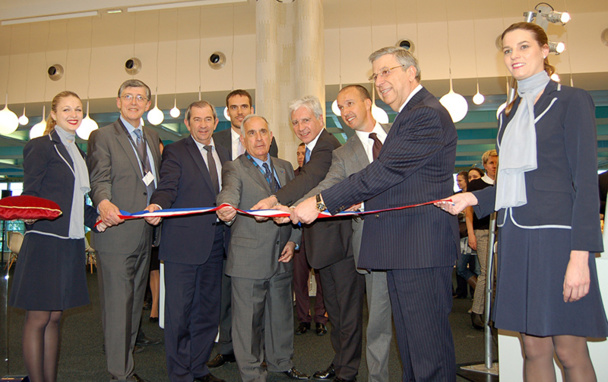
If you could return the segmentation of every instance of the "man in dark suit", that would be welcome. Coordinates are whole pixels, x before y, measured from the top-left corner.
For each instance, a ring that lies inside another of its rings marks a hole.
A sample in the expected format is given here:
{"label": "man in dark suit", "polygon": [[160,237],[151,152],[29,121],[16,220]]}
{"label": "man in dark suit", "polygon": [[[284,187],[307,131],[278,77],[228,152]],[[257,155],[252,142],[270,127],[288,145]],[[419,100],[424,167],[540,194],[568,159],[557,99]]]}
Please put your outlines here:
{"label": "man in dark suit", "polygon": [[[342,119],[355,133],[345,144],[333,152],[332,164],[325,178],[319,185],[309,192],[307,196],[313,196],[345,179],[352,174],[363,169],[376,158],[380,151],[390,128],[389,125],[382,125],[375,121],[371,113],[372,101],[367,89],[359,85],[349,85],[340,90],[337,97],[337,103],[340,110]],[[364,275],[365,279],[368,308],[368,322],[366,333],[366,357],[369,376],[369,381],[378,382],[389,382],[389,357],[392,334],[391,306],[388,292],[386,270],[370,270],[358,268],[358,272]],[[352,219],[353,235],[353,249],[356,266],[358,263],[364,219]]]}
{"label": "man in dark suit", "polygon": [[89,138],[87,163],[90,174],[91,189],[90,196],[102,219],[109,226],[120,225],[100,234],[94,234],[95,245],[98,255],[98,267],[105,349],[108,370],[114,379],[121,381],[137,381],[141,380],[134,372],[133,351],[140,322],[149,266],[152,235],[152,226],[139,219],[124,221],[118,217],[120,209],[133,212],[142,210],[147,205],[157,182],[158,167],[160,161],[159,138],[157,133],[141,125],[141,118],[150,105],[150,88],[140,80],[128,80],[123,83],[118,91],[117,106],[120,111],[120,118],[112,124],[94,131]]}
{"label": "man in dark suit", "polygon": [[[240,89],[235,89],[226,96],[226,106],[231,124],[231,128],[220,131],[213,134],[213,138],[216,145],[225,148],[229,153],[229,160],[234,160],[244,153],[245,149],[240,139],[240,130],[243,119],[254,112],[251,95],[246,90]],[[232,342],[231,329],[232,322],[231,305],[231,278],[223,272],[222,277],[222,287],[220,313],[220,323],[218,345],[218,353],[213,359],[208,362],[208,367],[213,368],[219,367],[226,363],[235,361]],[[278,149],[273,136],[270,148],[270,155],[274,157],[278,157]],[[223,267],[224,271],[227,263],[225,258]]]}
{"label": "man in dark suit", "polygon": [[[269,196],[294,177],[293,167],[289,162],[271,157],[268,152],[272,136],[265,118],[250,114],[243,120],[241,141],[246,150],[245,154],[224,166],[223,177],[223,188],[217,199],[218,204],[230,204],[218,211],[218,217],[227,222],[233,222],[226,271],[232,280],[233,336],[233,346],[241,377],[244,382],[266,381],[268,372],[281,372],[296,380],[308,380],[308,376],[298,371],[293,365],[293,339],[292,276],[293,266],[292,259],[296,245],[300,240],[301,232],[288,224],[278,226],[271,221],[259,222],[251,216],[237,216],[235,208],[248,209],[262,198]],[[268,364],[266,368],[262,367],[263,360]]]}
{"label": "man in dark suit", "polygon": [[[430,205],[410,209],[375,214],[365,219],[358,267],[374,269],[386,269],[396,334],[404,369],[403,381],[455,381],[456,377],[454,346],[448,318],[452,304],[452,291],[451,276],[459,245],[459,235],[457,219]],[[326,205],[331,214],[343,210],[358,202],[365,201],[365,207],[370,210],[409,205],[441,199],[453,195],[453,175],[457,138],[456,130],[449,114],[433,95],[420,85],[420,71],[416,59],[404,48],[388,47],[375,52],[370,57],[374,73],[371,78],[382,100],[398,113],[378,158],[363,170],[332,187],[301,203],[294,212],[294,221],[311,222]]]}
{"label": "man in dark suit", "polygon": [[[206,364],[212,350],[219,320],[220,287],[224,252],[224,224],[218,221],[214,214],[202,214],[191,216],[165,219],[162,228],[162,239],[160,245],[160,260],[164,260],[165,290],[165,347],[168,373],[171,382],[212,381],[223,381],[210,374]],[[164,148],[160,176],[160,182],[152,197],[148,211],[171,208],[187,208],[199,206],[213,206],[220,188],[222,164],[229,160],[227,150],[213,144],[212,134],[218,123],[215,108],[205,100],[191,103],[185,114],[185,123],[191,135]],[[161,220],[157,218],[147,218],[150,224],[157,225]]]}
{"label": "man in dark suit", "polygon": [[[361,359],[362,329],[362,306],[364,287],[363,276],[356,272],[353,254],[351,219],[330,219],[305,227],[303,232],[309,264],[314,268],[319,270],[323,291],[325,306],[332,324],[331,341],[336,354],[330,366],[313,374],[313,378],[319,380],[354,381],[357,375]],[[332,152],[341,145],[336,138],[324,129],[323,112],[319,99],[312,96],[306,96],[292,102],[290,106],[292,124],[296,136],[307,145],[306,162],[297,177],[282,188],[274,195],[259,202],[252,209],[272,208],[279,203],[287,206],[293,204],[325,178],[332,161]]]}

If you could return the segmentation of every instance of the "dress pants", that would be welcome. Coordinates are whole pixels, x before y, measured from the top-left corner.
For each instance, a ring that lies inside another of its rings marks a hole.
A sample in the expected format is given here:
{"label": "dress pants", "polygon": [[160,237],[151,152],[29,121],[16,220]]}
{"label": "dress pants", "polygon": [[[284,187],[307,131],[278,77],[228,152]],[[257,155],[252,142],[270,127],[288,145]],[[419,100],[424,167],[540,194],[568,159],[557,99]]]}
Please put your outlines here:
{"label": "dress pants", "polygon": [[[311,268],[308,263],[305,250],[305,244],[303,239],[302,239],[299,251],[295,251],[293,259],[293,283],[296,302],[296,311],[298,321],[302,323],[311,323],[312,319],[310,309],[309,282],[310,272]],[[328,320],[326,316],[326,310],[324,304],[322,287],[318,270],[315,270],[316,294],[314,310],[314,322],[319,323],[326,324]]]}
{"label": "dress pants", "polygon": [[219,318],[220,290],[223,257],[224,253],[223,240],[223,227],[219,226],[216,230],[216,236],[211,253],[205,264],[183,264],[165,260],[164,264],[165,284],[165,347],[167,368],[170,381],[175,382],[191,382],[195,378],[200,378],[210,373],[206,365],[211,353],[217,333]]}
{"label": "dress pants", "polygon": [[454,344],[450,325],[448,319],[452,306],[452,278],[453,266],[447,267],[387,270],[387,278],[398,345],[403,367],[403,381],[430,382],[456,382],[456,368]]}
{"label": "dress pants", "polygon": [[324,291],[324,302],[332,326],[330,339],[335,353],[333,361],[336,376],[348,380],[355,379],[359,369],[362,351],[362,313],[363,297],[365,285],[363,276],[356,271],[354,258],[350,256],[319,270]]}
{"label": "dress pants", "polygon": [[489,251],[489,229],[483,230],[474,230],[477,241],[477,255],[480,268],[480,272],[477,281],[472,308],[472,312],[478,314],[483,314],[485,309],[485,300],[487,272],[487,262]]}
{"label": "dress pants", "polygon": [[264,360],[267,364],[267,370],[271,372],[282,372],[290,370],[293,366],[293,339],[294,335],[292,297],[292,271],[277,274],[268,279],[253,279],[237,277],[232,277],[233,335],[233,342],[234,352],[241,377],[243,382],[262,382],[267,380],[267,371],[260,366]]}
{"label": "dress pants", "polygon": [[131,253],[111,253],[100,251],[97,256],[98,266],[98,277],[102,315],[105,351],[108,370],[113,380],[126,381],[133,375],[134,371],[133,351],[141,319],[144,296],[148,278],[150,257],[151,235],[142,235],[140,242],[135,251]]}
{"label": "dress pants", "polygon": [[366,356],[368,371],[368,382],[389,382],[389,358],[392,335],[392,314],[387,282],[387,275],[386,271],[373,271],[364,275],[365,279],[368,309],[368,323],[366,331]]}
{"label": "dress pants", "polygon": [[217,349],[219,354],[233,354],[234,352],[232,342],[232,337],[231,333],[232,329],[231,285],[231,277],[225,274],[225,270],[227,259],[223,258],[223,267],[221,285],[220,317],[219,326],[219,332],[218,347]]}

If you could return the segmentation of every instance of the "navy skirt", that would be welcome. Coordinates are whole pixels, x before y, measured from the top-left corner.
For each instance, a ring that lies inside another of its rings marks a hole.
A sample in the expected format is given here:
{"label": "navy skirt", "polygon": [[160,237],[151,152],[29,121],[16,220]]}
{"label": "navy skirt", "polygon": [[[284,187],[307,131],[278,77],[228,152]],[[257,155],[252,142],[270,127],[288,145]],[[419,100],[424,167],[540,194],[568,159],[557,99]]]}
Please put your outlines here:
{"label": "navy skirt", "polygon": [[18,258],[10,294],[9,305],[28,310],[61,311],[71,308],[88,304],[89,298],[86,280],[86,264],[84,239],[65,239],[34,233],[27,233],[25,237]]}
{"label": "navy skirt", "polygon": [[497,288],[493,317],[497,328],[539,336],[570,335],[599,338],[608,336],[608,323],[600,294],[594,254],[589,255],[590,281],[590,292],[577,302],[563,302],[563,286],[565,274],[570,255],[570,229],[523,229],[515,226],[508,215],[506,224],[499,229],[498,237]]}

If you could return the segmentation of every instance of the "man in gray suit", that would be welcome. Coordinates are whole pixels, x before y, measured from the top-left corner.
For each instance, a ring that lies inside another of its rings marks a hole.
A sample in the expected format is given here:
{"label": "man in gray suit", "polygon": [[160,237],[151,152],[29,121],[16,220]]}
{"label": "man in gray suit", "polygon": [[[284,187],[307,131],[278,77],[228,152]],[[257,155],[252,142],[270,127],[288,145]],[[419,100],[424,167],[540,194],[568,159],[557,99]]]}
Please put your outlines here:
{"label": "man in gray suit", "polygon": [[[241,128],[241,141],[247,152],[234,161],[225,163],[222,171],[223,187],[217,199],[217,205],[226,203],[231,206],[220,209],[217,214],[222,221],[233,222],[226,271],[232,282],[232,335],[234,352],[243,382],[258,381],[267,381],[267,371],[285,373],[290,379],[305,380],[308,376],[298,371],[293,365],[293,338],[292,277],[293,265],[291,261],[296,244],[300,242],[300,230],[292,228],[291,224],[279,226],[272,221],[259,222],[251,216],[237,216],[234,208],[249,209],[261,199],[273,194],[282,186],[294,178],[293,167],[289,162],[272,157],[268,153],[272,136],[265,118],[251,114],[243,120]],[[267,364],[267,370],[260,366],[264,360]]]}
{"label": "man in gray suit", "polygon": [[[344,145],[333,151],[333,157],[331,166],[324,180],[307,194],[304,198],[312,196],[340,182],[349,176],[361,170],[374,160],[382,146],[389,130],[389,125],[381,125],[374,120],[371,111],[372,101],[367,89],[359,85],[350,85],[342,89],[337,96],[337,101],[343,121],[356,132]],[[356,269],[365,276],[368,308],[369,313],[366,340],[366,357],[369,374],[368,381],[372,382],[389,382],[388,364],[392,331],[391,308],[387,285],[386,272]],[[353,231],[352,241],[355,264],[358,264],[359,253],[363,226],[363,219],[353,219],[352,223]]]}
{"label": "man in gray suit", "polygon": [[88,141],[88,164],[91,187],[90,196],[104,223],[110,226],[120,225],[100,234],[94,234],[95,245],[98,255],[98,273],[107,366],[113,380],[126,381],[143,381],[134,372],[133,351],[140,321],[149,265],[152,236],[152,227],[142,219],[125,221],[119,217],[119,209],[132,212],[143,210],[148,204],[156,184],[160,161],[159,138],[157,133],[141,125],[141,116],[149,109],[151,92],[148,86],[140,80],[126,80],[118,90],[117,105],[121,114],[118,120],[93,132]]}

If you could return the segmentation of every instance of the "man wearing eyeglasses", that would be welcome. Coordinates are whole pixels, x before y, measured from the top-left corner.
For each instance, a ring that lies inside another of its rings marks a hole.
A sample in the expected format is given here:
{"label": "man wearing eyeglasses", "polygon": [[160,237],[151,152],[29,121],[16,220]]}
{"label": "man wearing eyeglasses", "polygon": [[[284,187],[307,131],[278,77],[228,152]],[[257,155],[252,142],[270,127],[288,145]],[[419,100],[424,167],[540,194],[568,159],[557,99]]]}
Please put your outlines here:
{"label": "man wearing eyeglasses", "polygon": [[[376,270],[387,270],[387,278],[397,339],[402,360],[404,381],[455,381],[456,374],[454,346],[448,318],[452,305],[452,271],[459,245],[459,234],[457,220],[454,216],[442,216],[442,211],[431,204],[410,209],[372,214],[365,218],[358,267]],[[302,202],[292,214],[293,221],[311,223],[325,207],[333,214],[364,200],[366,210],[372,210],[411,205],[441,199],[453,194],[453,174],[457,141],[456,130],[448,112],[429,91],[420,85],[420,71],[417,60],[404,48],[388,47],[372,53],[370,57],[374,74],[370,78],[382,100],[399,113],[395,120],[377,159],[364,169],[330,188]]]}
{"label": "man wearing eyeglasses", "polygon": [[121,114],[118,120],[93,132],[89,138],[87,164],[89,169],[91,187],[90,196],[104,223],[114,227],[105,234],[94,236],[97,253],[99,286],[100,291],[105,349],[108,370],[114,381],[144,381],[134,371],[133,351],[140,321],[150,259],[149,255],[152,238],[152,227],[142,219],[124,220],[119,217],[119,209],[132,212],[145,210],[157,182],[160,160],[159,137],[156,132],[143,126],[141,119],[145,111],[149,110],[151,93],[148,86],[141,81],[133,79],[124,82],[118,91],[117,106]]}

